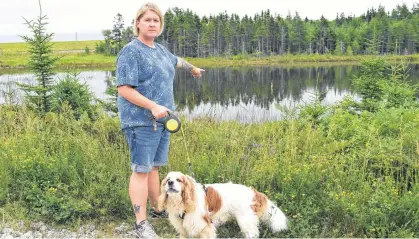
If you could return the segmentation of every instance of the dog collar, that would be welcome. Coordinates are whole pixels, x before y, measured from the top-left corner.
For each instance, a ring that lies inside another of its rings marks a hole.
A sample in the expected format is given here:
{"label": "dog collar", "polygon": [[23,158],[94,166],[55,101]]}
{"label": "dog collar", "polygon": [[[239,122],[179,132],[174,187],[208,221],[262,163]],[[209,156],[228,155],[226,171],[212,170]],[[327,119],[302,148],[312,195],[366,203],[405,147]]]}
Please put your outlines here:
{"label": "dog collar", "polygon": [[186,214],[186,212],[185,210],[182,214],[178,214],[178,217],[183,220]]}
{"label": "dog collar", "polygon": [[[186,214],[186,212],[185,210],[182,214],[178,214],[178,217],[183,220]],[[205,185],[203,183],[202,186],[205,193],[207,193],[207,189]]]}
{"label": "dog collar", "polygon": [[202,185],[203,189],[206,195],[207,192],[207,189],[205,185],[203,183]]}

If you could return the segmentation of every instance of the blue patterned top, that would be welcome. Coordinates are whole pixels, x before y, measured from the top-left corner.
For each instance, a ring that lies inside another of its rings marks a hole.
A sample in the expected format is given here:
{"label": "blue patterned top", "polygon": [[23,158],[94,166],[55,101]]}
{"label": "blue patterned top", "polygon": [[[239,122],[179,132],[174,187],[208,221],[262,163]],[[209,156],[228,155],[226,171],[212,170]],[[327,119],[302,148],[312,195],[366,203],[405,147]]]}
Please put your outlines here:
{"label": "blue patterned top", "polygon": [[[117,86],[125,85],[129,85],[133,87],[144,96],[158,104],[164,106],[173,111],[174,109],[173,83],[175,72],[175,68],[177,64],[177,57],[171,53],[163,46],[154,42],[155,48],[149,47],[137,39],[135,39],[122,48],[117,59],[116,70]],[[120,115],[122,129],[130,127],[143,126],[152,126],[154,121],[149,118],[153,116],[151,111],[142,107],[133,104],[121,96],[118,96],[118,108]]]}

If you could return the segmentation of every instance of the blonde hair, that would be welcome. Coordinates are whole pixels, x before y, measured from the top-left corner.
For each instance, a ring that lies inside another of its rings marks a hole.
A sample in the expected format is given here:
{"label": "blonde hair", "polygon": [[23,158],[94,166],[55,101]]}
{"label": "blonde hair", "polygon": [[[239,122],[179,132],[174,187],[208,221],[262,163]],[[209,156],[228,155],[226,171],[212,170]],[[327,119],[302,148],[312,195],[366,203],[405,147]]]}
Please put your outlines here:
{"label": "blonde hair", "polygon": [[163,32],[164,26],[164,17],[161,12],[159,8],[156,4],[149,2],[144,4],[143,4],[137,12],[135,16],[133,30],[134,33],[137,37],[139,34],[139,29],[137,26],[137,21],[139,21],[142,16],[149,10],[153,11],[155,13],[159,16],[160,20],[160,32],[157,34],[159,35]]}

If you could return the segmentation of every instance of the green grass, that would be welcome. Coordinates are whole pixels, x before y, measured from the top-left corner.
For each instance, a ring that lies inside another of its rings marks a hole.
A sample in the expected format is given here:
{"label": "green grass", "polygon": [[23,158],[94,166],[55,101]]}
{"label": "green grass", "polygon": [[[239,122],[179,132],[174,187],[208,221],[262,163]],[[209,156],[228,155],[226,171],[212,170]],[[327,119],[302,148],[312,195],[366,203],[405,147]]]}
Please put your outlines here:
{"label": "green grass", "polygon": [[[363,112],[358,116],[337,105],[330,115],[316,123],[302,119],[253,124],[241,124],[237,122],[216,122],[210,119],[183,121],[184,133],[172,134],[168,166],[161,169],[161,177],[169,171],[181,171],[189,174],[188,155],[197,180],[202,183],[233,182],[249,185],[265,193],[280,206],[290,220],[290,232],[273,234],[263,227],[260,234],[266,237],[419,237],[419,231],[419,116],[419,109],[383,109],[376,113]],[[83,116],[79,121],[74,119],[71,112],[65,111],[61,114],[50,113],[41,118],[29,110],[21,107],[0,106],[0,156],[0,205],[5,211],[7,222],[14,214],[25,220],[44,220],[48,222],[70,225],[85,221],[93,221],[111,225],[121,221],[132,222],[133,218],[128,196],[129,154],[118,120],[101,113],[95,122]],[[219,235],[223,237],[236,237],[241,236],[236,224],[231,223],[219,229]],[[168,237],[175,237],[173,228],[166,223],[157,224],[157,231]]]}
{"label": "green grass", "polygon": [[[97,40],[93,40],[91,41],[76,41],[58,42],[54,42],[53,51],[53,55],[61,58],[57,63],[57,67],[62,68],[70,68],[97,67],[106,67],[115,65],[115,56],[106,56],[92,53],[88,54],[84,53],[87,46],[91,52],[93,52],[97,43],[101,41]],[[27,62],[29,57],[28,52],[28,43],[0,43],[0,68],[12,68],[23,69],[27,68]]]}
{"label": "green grass", "polygon": [[[91,50],[95,50],[96,43],[100,43],[100,40],[92,40],[88,41],[72,41],[54,42],[53,51],[57,52],[68,51],[84,51],[86,46],[87,47]],[[21,54],[26,55],[27,53],[28,48],[28,44],[24,42],[20,42],[22,43],[0,43],[0,53],[6,55],[17,55]]]}
{"label": "green grass", "polygon": [[[188,161],[190,161],[197,181],[203,183],[215,183],[232,182],[251,186],[264,193],[282,209],[290,220],[290,231],[273,234],[265,227],[261,228],[262,237],[419,237],[419,109],[415,91],[416,87],[395,80],[406,74],[401,66],[391,72],[384,70],[387,63],[380,60],[362,63],[366,73],[382,69],[380,73],[362,75],[364,81],[372,79],[371,84],[363,85],[355,84],[358,91],[364,92],[362,101],[358,103],[348,98],[333,106],[323,106],[318,102],[300,108],[298,117],[291,112],[284,120],[264,123],[242,124],[235,121],[227,122],[218,122],[210,118],[202,118],[189,122],[183,119],[182,132],[172,135],[168,166],[160,169],[161,177],[171,170],[189,173]],[[12,224],[16,220],[31,221],[40,220],[60,226],[73,228],[93,222],[101,227],[106,237],[113,226],[123,221],[132,222],[133,217],[127,189],[130,173],[129,153],[118,117],[110,117],[99,105],[95,105],[94,111],[76,118],[68,105],[63,105],[59,113],[49,112],[42,116],[30,109],[19,105],[0,105],[0,209],[5,218],[1,225]],[[219,229],[219,237],[242,237],[236,224],[232,222]],[[174,237],[175,233],[166,221],[154,222],[158,232],[166,237]],[[370,87],[375,81],[379,86]]]}
{"label": "green grass", "polygon": [[[63,69],[64,68],[70,68],[101,67],[114,67],[115,65],[116,57],[96,54],[75,53],[63,54],[62,53],[53,55],[60,58],[56,64],[57,68]],[[0,55],[0,69],[27,69],[27,62],[30,56],[26,55],[16,55],[12,56]]]}
{"label": "green grass", "polygon": [[[375,58],[377,56],[349,56],[319,55],[315,54],[311,55],[300,54],[302,55],[289,55],[271,56],[257,57],[249,55],[242,55],[227,57],[191,58],[185,58],[195,65],[203,68],[218,67],[223,67],[271,65],[277,65],[300,66],[318,64],[324,65],[325,64],[358,64],[362,60]],[[115,67],[116,56],[106,56],[94,53],[95,45],[98,41],[71,41],[69,42],[54,42],[54,55],[62,58],[57,63],[57,67],[62,68],[105,67]],[[28,56],[26,43],[0,43],[0,68],[27,68],[27,64]],[[398,61],[402,60],[410,62],[419,62],[419,54],[406,56],[390,55],[384,57],[391,61]],[[84,50],[86,46],[90,49],[90,54],[85,54]]]}

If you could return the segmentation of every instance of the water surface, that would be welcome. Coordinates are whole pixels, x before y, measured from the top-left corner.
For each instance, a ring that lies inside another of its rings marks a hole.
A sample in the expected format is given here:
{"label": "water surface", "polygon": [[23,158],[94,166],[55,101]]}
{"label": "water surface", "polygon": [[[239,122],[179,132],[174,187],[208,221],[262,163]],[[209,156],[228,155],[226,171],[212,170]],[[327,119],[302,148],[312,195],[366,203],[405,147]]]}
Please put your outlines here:
{"label": "water surface", "polygon": [[[178,114],[182,114],[189,119],[205,116],[213,117],[219,120],[237,120],[241,122],[255,122],[279,120],[284,116],[284,108],[293,108],[313,102],[317,97],[325,106],[338,102],[348,95],[357,99],[359,97],[354,92],[352,85],[352,80],[359,75],[360,66],[345,66],[329,66],[297,67],[288,68],[280,67],[248,67],[207,69],[201,79],[194,79],[186,72],[178,69],[174,83],[175,98]],[[79,78],[88,85],[94,95],[100,99],[109,97],[105,92],[108,87],[112,87],[112,79],[115,75],[115,71],[91,70],[80,72]],[[22,92],[15,91],[12,85],[6,82],[16,81],[28,83],[33,82],[33,75],[28,73],[0,74],[0,94],[0,103],[5,103],[5,92],[14,91],[14,101],[22,102]],[[419,65],[409,65],[410,80],[415,83],[419,83]],[[66,73],[61,71],[54,77],[58,81],[63,78]]]}

